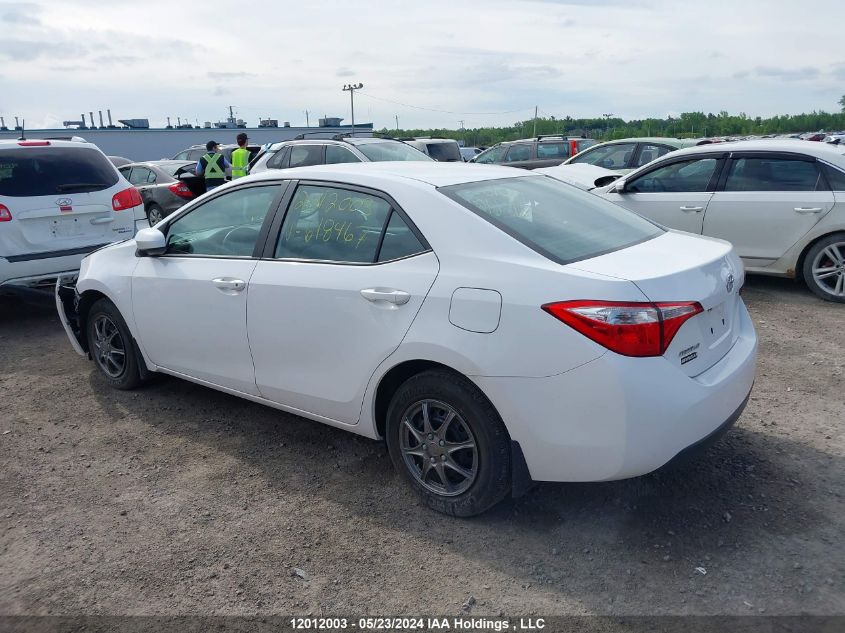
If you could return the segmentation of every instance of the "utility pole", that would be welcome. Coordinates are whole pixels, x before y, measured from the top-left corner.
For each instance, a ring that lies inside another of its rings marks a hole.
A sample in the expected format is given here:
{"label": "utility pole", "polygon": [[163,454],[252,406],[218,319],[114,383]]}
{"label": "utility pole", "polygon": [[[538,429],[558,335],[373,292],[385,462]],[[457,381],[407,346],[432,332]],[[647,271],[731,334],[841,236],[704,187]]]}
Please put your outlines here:
{"label": "utility pole", "polygon": [[398,132],[399,130],[398,115],[394,115],[396,124],[396,131]]}
{"label": "utility pole", "polygon": [[604,113],[603,116],[606,120],[605,138],[609,137],[609,120],[613,115],[613,113]]}
{"label": "utility pole", "polygon": [[537,137],[537,124],[538,110],[538,106],[535,105],[535,110],[533,126],[533,137]]}
{"label": "utility pole", "polygon": [[310,127],[309,112],[310,111],[306,110],[304,111],[306,118],[306,127]]}
{"label": "utility pole", "polygon": [[343,86],[343,91],[347,91],[350,92],[351,108],[351,136],[355,137],[354,136],[354,127],[355,123],[354,114],[354,91],[363,88],[363,83],[359,83],[355,84],[347,84]]}

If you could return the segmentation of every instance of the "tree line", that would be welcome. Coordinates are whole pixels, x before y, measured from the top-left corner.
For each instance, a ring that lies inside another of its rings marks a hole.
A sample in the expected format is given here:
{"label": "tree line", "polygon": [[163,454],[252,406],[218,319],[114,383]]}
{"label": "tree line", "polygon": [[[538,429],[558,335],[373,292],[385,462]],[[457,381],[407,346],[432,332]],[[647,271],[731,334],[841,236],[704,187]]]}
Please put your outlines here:
{"label": "tree line", "polygon": [[631,137],[657,136],[687,138],[758,135],[795,133],[821,130],[830,131],[845,131],[845,94],[839,102],[842,107],[842,113],[830,113],[822,111],[792,115],[787,114],[766,118],[749,116],[742,112],[735,116],[724,110],[718,113],[686,112],[677,117],[639,119],[626,121],[620,118],[604,117],[575,119],[571,117],[559,118],[552,116],[516,122],[510,126],[457,129],[408,129],[392,130],[385,128],[377,132],[387,136],[400,137],[434,136],[464,141],[469,146],[490,146],[499,142],[531,137],[542,134],[559,134],[608,140]]}

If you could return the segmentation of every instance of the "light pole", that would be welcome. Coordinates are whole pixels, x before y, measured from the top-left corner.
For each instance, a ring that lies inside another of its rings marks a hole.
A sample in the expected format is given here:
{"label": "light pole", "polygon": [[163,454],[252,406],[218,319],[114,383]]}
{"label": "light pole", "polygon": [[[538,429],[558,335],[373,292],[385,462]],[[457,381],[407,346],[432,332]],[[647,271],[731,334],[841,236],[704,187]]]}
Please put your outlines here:
{"label": "light pole", "polygon": [[355,90],[363,88],[363,83],[359,83],[355,84],[347,84],[343,86],[343,91],[350,91],[351,107],[351,136],[355,137],[354,136],[354,127],[355,123],[354,114],[354,92]]}
{"label": "light pole", "polygon": [[603,116],[606,120],[605,138],[609,137],[609,120],[613,115],[613,113],[603,113]]}

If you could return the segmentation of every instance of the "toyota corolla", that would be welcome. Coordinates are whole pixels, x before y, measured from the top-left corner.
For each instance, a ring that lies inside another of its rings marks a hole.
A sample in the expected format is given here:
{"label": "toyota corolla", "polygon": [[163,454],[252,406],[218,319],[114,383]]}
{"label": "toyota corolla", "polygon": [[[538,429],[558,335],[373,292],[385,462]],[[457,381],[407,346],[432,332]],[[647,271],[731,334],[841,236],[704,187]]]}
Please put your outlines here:
{"label": "toyota corolla", "polygon": [[240,179],[198,199],[129,240],[86,256],[77,280],[63,278],[57,286],[57,306],[73,347],[93,360],[105,380],[118,389],[132,389],[158,371],[385,442],[395,468],[432,508],[458,516],[475,515],[538,481],[597,481],[634,477],[649,472],[727,429],[742,413],[754,380],[757,338],[740,293],[744,278],[742,263],[727,242],[664,229],[619,206],[548,177],[504,167],[447,164],[385,163],[320,166],[269,172]]}

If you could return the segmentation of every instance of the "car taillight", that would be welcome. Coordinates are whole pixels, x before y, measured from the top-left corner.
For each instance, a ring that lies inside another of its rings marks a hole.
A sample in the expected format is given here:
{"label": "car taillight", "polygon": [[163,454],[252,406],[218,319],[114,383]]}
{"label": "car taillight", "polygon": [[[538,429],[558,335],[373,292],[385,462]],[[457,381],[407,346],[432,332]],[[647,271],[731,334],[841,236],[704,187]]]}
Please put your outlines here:
{"label": "car taillight", "polygon": [[698,302],[613,302],[582,300],[545,304],[541,308],[582,334],[610,350],[622,355],[637,357],[659,356],[663,354],[684,322],[704,310]]}
{"label": "car taillight", "polygon": [[4,205],[0,204],[0,222],[7,222],[12,220],[12,216],[10,210]]}
{"label": "car taillight", "polygon": [[177,182],[172,184],[168,187],[171,192],[180,197],[185,198],[193,198],[193,193],[183,182]]}
{"label": "car taillight", "polygon": [[37,147],[50,146],[50,142],[45,140],[40,141],[19,141],[18,144],[19,146],[32,147]]}
{"label": "car taillight", "polygon": [[140,194],[135,187],[131,187],[117,193],[113,197],[112,201],[113,211],[119,211],[135,207],[142,204],[142,199]]}

